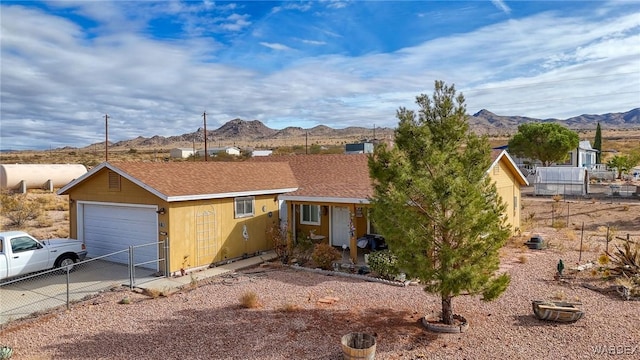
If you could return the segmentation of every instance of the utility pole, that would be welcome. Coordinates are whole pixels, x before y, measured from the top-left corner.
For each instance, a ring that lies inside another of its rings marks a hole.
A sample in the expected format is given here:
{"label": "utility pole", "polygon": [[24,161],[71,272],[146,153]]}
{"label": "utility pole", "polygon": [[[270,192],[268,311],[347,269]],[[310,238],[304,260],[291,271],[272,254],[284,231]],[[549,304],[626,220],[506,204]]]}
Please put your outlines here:
{"label": "utility pole", "polygon": [[205,162],[208,161],[208,156],[207,137],[206,118],[206,111],[202,114],[204,121],[204,142],[205,158]]}
{"label": "utility pole", "polygon": [[109,118],[108,114],[105,114],[105,162],[108,162],[108,118]]}

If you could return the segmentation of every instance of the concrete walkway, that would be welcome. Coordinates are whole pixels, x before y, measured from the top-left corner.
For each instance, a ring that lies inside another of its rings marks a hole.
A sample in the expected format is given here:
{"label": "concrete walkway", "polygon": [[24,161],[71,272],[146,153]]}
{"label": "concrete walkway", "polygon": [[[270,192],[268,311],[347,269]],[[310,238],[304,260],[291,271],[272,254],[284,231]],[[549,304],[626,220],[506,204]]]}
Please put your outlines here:
{"label": "concrete walkway", "polygon": [[193,278],[200,280],[225,274],[235,272],[239,270],[255,266],[265,262],[275,260],[277,256],[274,251],[268,251],[262,255],[230,262],[230,263],[189,273],[183,276],[158,278],[153,280],[147,281],[139,285],[135,285],[136,288],[147,289],[153,289],[163,291],[167,289],[172,292],[190,284]]}

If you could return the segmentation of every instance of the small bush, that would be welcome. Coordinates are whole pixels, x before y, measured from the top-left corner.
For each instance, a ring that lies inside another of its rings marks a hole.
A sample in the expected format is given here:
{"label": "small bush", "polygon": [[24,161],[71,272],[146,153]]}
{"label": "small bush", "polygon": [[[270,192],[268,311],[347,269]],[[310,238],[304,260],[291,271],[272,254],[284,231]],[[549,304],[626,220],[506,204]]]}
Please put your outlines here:
{"label": "small bush", "polygon": [[311,259],[312,254],[314,247],[312,240],[307,236],[299,232],[293,251],[293,255],[297,261],[299,265],[304,265],[308,263]]}
{"label": "small bush", "polygon": [[271,227],[267,229],[267,236],[270,240],[273,245],[274,251],[280,261],[284,264],[288,264],[291,258],[292,254],[292,250],[289,244],[287,237],[287,231],[280,223],[274,222]]}
{"label": "small bush", "polygon": [[375,272],[380,276],[386,279],[392,279],[400,272],[397,265],[397,257],[388,250],[384,250],[371,253],[368,258],[369,266],[371,270]]}
{"label": "small bush", "polygon": [[527,263],[528,259],[529,258],[525,255],[520,255],[518,259],[519,262],[523,264]]}
{"label": "small bush", "polygon": [[322,269],[327,270],[332,270],[333,262],[339,260],[342,256],[340,252],[332,246],[326,243],[323,243],[315,245],[312,255],[312,259],[315,264]]}
{"label": "small bush", "polygon": [[552,198],[556,203],[560,201],[561,199],[562,201],[562,195],[558,194],[554,195]]}
{"label": "small bush", "polygon": [[10,226],[14,226],[19,227],[25,225],[26,221],[37,219],[43,212],[43,206],[41,202],[35,201],[24,194],[11,195],[3,192],[0,196],[0,205],[3,215],[10,220]]}
{"label": "small bush", "polygon": [[563,220],[555,220],[552,225],[553,228],[558,229],[562,229],[566,227],[567,225],[565,221]]}
{"label": "small bush", "polygon": [[240,303],[242,307],[247,308],[258,308],[260,305],[258,297],[256,293],[252,291],[248,291],[243,294],[240,298]]}

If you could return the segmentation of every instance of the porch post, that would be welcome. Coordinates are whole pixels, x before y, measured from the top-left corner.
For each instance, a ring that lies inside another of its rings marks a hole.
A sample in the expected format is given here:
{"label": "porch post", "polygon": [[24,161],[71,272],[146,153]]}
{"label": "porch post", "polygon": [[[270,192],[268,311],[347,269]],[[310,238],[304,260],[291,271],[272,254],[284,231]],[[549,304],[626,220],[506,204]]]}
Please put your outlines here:
{"label": "porch post", "polygon": [[286,203],[290,204],[287,213],[287,224],[286,229],[287,233],[286,234],[287,244],[289,252],[291,252],[293,248],[293,236],[294,226],[293,221],[295,221],[295,203],[292,201]]}
{"label": "porch post", "polygon": [[355,217],[355,204],[351,204],[349,208],[350,210],[350,256],[353,264],[357,264],[358,260],[357,255],[357,239],[356,241],[357,231]]}

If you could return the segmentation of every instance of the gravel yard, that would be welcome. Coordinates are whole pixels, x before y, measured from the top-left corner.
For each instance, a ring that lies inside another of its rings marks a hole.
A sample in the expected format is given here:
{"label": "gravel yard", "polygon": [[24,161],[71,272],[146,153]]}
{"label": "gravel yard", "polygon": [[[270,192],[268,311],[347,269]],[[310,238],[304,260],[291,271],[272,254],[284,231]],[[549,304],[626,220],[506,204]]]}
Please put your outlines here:
{"label": "gravel yard", "polygon": [[[603,294],[580,286],[584,282],[603,287],[607,285],[587,271],[578,274],[575,280],[564,282],[554,280],[556,264],[562,258],[568,270],[577,262],[580,236],[569,236],[565,229],[556,230],[542,225],[542,219],[526,234],[541,234],[552,246],[544,250],[530,250],[522,247],[519,239],[503,249],[502,270],[511,274],[511,283],[507,291],[494,302],[484,303],[478,297],[462,296],[453,299],[454,311],[466,317],[470,323],[469,332],[462,334],[435,334],[427,332],[418,320],[425,314],[440,308],[439,298],[424,292],[420,286],[400,287],[273,266],[248,269],[234,275],[203,280],[194,289],[185,289],[166,297],[155,298],[122,290],[103,293],[95,298],[74,305],[71,311],[52,312],[32,319],[13,322],[0,331],[0,343],[13,346],[16,359],[342,359],[340,337],[351,332],[366,332],[375,335],[377,340],[376,359],[588,359],[610,356],[596,353],[598,346],[606,346],[605,351],[618,353],[623,358],[638,358],[640,354],[640,301],[623,301],[616,293]],[[539,321],[533,317],[530,300],[557,297],[584,303],[585,317],[576,323],[564,324]],[[240,306],[240,296],[253,291],[260,301],[260,307],[248,309]],[[581,262],[596,259],[602,248],[591,243]],[[624,215],[639,216],[637,203]],[[317,302],[326,297],[338,298],[329,304]],[[132,299],[130,304],[119,304],[126,295]],[[638,233],[638,222],[629,221]]]}

